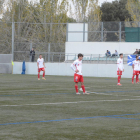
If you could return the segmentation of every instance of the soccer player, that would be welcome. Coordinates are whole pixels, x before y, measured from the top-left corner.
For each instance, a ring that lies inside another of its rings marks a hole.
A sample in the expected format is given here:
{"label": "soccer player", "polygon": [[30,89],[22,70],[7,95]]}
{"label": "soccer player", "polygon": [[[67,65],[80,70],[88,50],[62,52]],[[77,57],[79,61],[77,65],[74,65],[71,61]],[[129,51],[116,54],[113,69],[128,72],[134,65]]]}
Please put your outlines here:
{"label": "soccer player", "polygon": [[[140,58],[139,60],[139,74],[140,76]],[[140,82],[139,79],[139,77],[138,78],[138,82]]]}
{"label": "soccer player", "polygon": [[140,64],[139,60],[139,56],[136,56],[136,60],[134,61],[133,62],[132,69],[133,67],[133,73],[132,80],[132,84],[134,84],[134,78],[136,74],[136,83],[138,83],[139,78],[138,80],[139,76],[139,64]]}
{"label": "soccer player", "polygon": [[78,54],[78,59],[74,61],[72,65],[71,66],[71,67],[74,71],[74,78],[75,86],[76,94],[79,95],[81,94],[78,92],[78,83],[81,82],[81,87],[83,91],[83,94],[88,94],[86,95],[90,94],[85,91],[84,81],[82,73],[82,64],[83,54],[79,53],[81,54]]}
{"label": "soccer player", "polygon": [[40,53],[38,60],[37,60],[38,74],[38,80],[40,80],[40,72],[43,71],[43,75],[42,79],[46,80],[45,77],[45,69],[46,67],[45,66],[44,59],[43,59],[41,54]]}
{"label": "soccer player", "polygon": [[121,54],[123,53],[119,54],[120,58],[118,58],[117,63],[117,70],[118,80],[118,84],[116,85],[122,86],[120,83],[122,72],[124,72],[123,59],[123,54]]}

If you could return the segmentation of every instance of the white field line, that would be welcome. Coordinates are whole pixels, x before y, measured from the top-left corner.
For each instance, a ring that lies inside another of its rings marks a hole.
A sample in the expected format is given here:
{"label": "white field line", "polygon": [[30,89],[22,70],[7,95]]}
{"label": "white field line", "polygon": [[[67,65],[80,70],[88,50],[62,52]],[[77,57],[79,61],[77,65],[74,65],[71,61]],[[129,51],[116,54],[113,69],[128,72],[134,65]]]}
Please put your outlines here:
{"label": "white field line", "polygon": [[96,92],[86,91],[89,92],[91,95],[93,93],[99,95],[106,95],[118,97],[120,96],[124,97],[122,96],[127,97],[140,97],[140,96],[136,96],[126,95],[117,95],[113,94],[101,93]]}
{"label": "white field line", "polygon": [[34,106],[47,105],[53,105],[66,104],[73,104],[84,103],[88,103],[101,102],[115,102],[128,101],[139,101],[140,99],[140,98],[138,99],[129,99],[115,100],[103,100],[89,101],[84,101],[70,102],[62,102],[50,103],[46,103],[34,104],[30,104],[16,105],[0,105],[1,106],[7,107],[8,106],[14,107],[15,106]]}
{"label": "white field line", "polygon": [[87,91],[92,94],[93,93],[99,95],[105,95],[118,97],[122,96],[123,98],[123,96],[126,97],[140,97],[140,96],[136,96],[126,95],[119,95],[111,94],[101,93],[93,92]]}
{"label": "white field line", "polygon": [[96,94],[99,95],[97,94],[101,95],[99,94],[104,95],[112,95],[112,94],[100,93],[87,91],[87,92]]}

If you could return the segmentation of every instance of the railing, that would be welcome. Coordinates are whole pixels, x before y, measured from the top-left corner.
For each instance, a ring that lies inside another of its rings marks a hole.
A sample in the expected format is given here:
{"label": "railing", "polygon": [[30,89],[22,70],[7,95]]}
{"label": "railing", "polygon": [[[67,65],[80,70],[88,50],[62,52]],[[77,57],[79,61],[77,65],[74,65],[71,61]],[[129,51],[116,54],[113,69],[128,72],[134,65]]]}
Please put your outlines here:
{"label": "railing", "polygon": [[[51,53],[45,52],[36,52],[34,59],[34,62],[36,62],[39,57],[40,54],[42,54],[42,58],[43,56],[45,62],[56,63],[54,62],[61,63],[71,63],[77,59],[77,54],[67,54],[59,52],[49,52]],[[84,54],[83,61],[83,63],[92,63],[109,64],[116,64],[117,62],[117,58],[118,60],[119,56],[107,56],[104,54]],[[16,51],[14,56],[14,60],[16,61],[20,61],[20,62],[24,60],[27,62],[31,62],[31,58],[30,53],[29,51]],[[125,54],[124,57],[124,63],[126,64],[127,62],[127,58],[128,54]]]}

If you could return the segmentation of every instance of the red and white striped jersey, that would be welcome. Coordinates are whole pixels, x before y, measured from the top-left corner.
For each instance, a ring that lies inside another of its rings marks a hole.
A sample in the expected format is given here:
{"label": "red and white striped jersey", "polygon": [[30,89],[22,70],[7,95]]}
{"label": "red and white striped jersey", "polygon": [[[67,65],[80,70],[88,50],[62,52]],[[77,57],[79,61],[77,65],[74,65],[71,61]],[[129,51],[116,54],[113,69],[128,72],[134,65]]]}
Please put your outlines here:
{"label": "red and white striped jersey", "polygon": [[135,71],[139,71],[139,67],[140,63],[138,60],[134,60],[136,61],[133,61],[134,69]]}
{"label": "red and white striped jersey", "polygon": [[[71,66],[71,67],[74,71],[76,70],[80,71],[76,74],[81,75],[82,75],[82,60],[76,59],[78,60],[75,60]],[[75,71],[75,73],[76,73],[76,72]]]}
{"label": "red and white striped jersey", "polygon": [[42,59],[38,58],[37,61],[39,65],[39,68],[44,68],[44,60],[45,59],[41,58]]}
{"label": "red and white striped jersey", "polygon": [[123,59],[119,58],[118,57],[117,64],[117,71],[119,71],[119,68],[122,72],[124,68],[123,63]]}

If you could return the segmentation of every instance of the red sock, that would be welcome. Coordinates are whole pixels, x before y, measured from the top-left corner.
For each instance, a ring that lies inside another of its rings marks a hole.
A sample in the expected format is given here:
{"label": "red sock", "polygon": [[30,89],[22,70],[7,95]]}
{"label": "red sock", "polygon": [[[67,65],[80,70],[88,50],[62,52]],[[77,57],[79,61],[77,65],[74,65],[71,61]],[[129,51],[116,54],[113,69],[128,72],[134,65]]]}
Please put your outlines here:
{"label": "red sock", "polygon": [[78,85],[75,85],[75,88],[77,94],[78,92]]}
{"label": "red sock", "polygon": [[132,82],[134,82],[134,79],[135,75],[133,75],[132,78]]}
{"label": "red sock", "polygon": [[138,75],[136,75],[136,84],[138,81]]}
{"label": "red sock", "polygon": [[118,76],[118,83],[120,83],[121,77],[122,76]]}
{"label": "red sock", "polygon": [[84,93],[85,93],[85,86],[83,85],[81,86]]}
{"label": "red sock", "polygon": [[43,73],[43,77],[45,77],[45,70]]}
{"label": "red sock", "polygon": [[38,80],[40,77],[40,73],[38,73]]}

